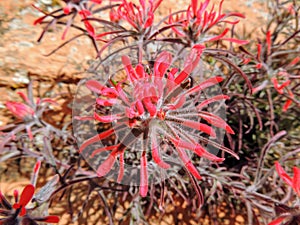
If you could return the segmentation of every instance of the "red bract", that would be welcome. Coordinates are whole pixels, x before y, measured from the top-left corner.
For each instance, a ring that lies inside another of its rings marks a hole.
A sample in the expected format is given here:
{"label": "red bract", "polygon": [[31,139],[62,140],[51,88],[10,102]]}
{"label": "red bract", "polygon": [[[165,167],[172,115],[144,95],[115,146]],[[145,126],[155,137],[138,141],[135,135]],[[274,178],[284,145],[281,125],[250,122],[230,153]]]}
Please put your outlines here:
{"label": "red bract", "polygon": [[94,28],[88,20],[87,20],[90,15],[91,17],[91,12],[89,10],[83,9],[84,10],[80,10],[79,13],[79,14],[82,18],[85,25],[87,31],[91,37],[94,37],[95,35],[95,30]]}
{"label": "red bract", "polygon": [[25,120],[32,117],[34,114],[34,110],[30,107],[27,105],[23,103],[17,102],[13,102],[9,101],[5,103],[5,104],[8,110],[15,116],[20,119]]}
{"label": "red bract", "polygon": [[[90,36],[94,38],[95,36],[95,30],[91,23],[90,23],[88,19],[92,16],[92,12],[90,10],[90,5],[97,4],[101,4],[103,0],[82,0],[76,1],[70,0],[68,1],[64,1],[68,4],[66,6],[50,13],[45,12],[37,7],[33,5],[34,9],[35,8],[44,14],[45,15],[41,17],[34,21],[34,25],[39,24],[40,24],[45,21],[45,19],[49,17],[52,18],[52,21],[48,23],[48,25],[45,30],[47,30],[50,26],[51,25],[58,20],[63,17],[74,14],[74,16],[68,20],[67,24],[66,22],[66,27],[63,33],[62,38],[63,39],[65,39],[67,32],[71,26],[74,20],[74,18],[78,13],[82,19],[83,22],[87,32]],[[63,14],[57,15],[55,14],[62,12],[63,12]],[[41,39],[44,33],[44,31],[42,35],[40,38]]]}
{"label": "red bract", "polygon": [[28,98],[24,93],[20,92],[16,93],[22,98],[25,103],[24,103],[9,101],[5,103],[6,107],[12,114],[18,118],[23,120],[26,124],[25,128],[28,134],[30,141],[31,139],[32,141],[33,137],[31,130],[31,126],[33,125],[31,122],[38,118],[42,116],[43,110],[45,110],[44,103],[57,104],[55,101],[49,98],[45,98],[41,99],[37,98],[36,103],[32,98],[32,101],[28,99]]}
{"label": "red bract", "polygon": [[117,11],[119,15],[116,15],[112,18],[121,18],[126,21],[135,29],[139,31],[140,31],[149,27],[153,24],[154,18],[154,13],[157,8],[161,4],[162,0],[149,0],[146,2],[145,0],[141,0],[139,1],[140,5],[137,5],[132,2],[128,2],[127,0],[123,0],[119,7]]}
{"label": "red bract", "polygon": [[[150,70],[142,64],[132,65],[129,57],[123,55],[122,60],[127,75],[127,79],[110,87],[102,84],[95,80],[87,81],[86,86],[92,91],[99,95],[96,103],[101,107],[109,105],[116,110],[110,115],[99,115],[96,111],[92,117],[76,117],[83,120],[92,119],[105,123],[112,123],[114,127],[87,140],[79,147],[79,153],[94,143],[101,141],[113,135],[119,137],[122,130],[122,137],[116,145],[100,147],[91,153],[92,158],[105,151],[111,151],[106,159],[98,166],[97,171],[98,176],[105,176],[111,171],[118,157],[120,162],[120,167],[118,181],[121,181],[124,173],[124,150],[132,151],[137,144],[141,152],[140,156],[140,196],[146,196],[148,188],[148,181],[147,162],[149,158],[147,150],[149,149],[154,162],[163,169],[169,168],[170,164],[164,161],[165,147],[176,151],[184,167],[194,176],[198,179],[202,178],[186,152],[187,150],[199,156],[217,162],[222,162],[224,159],[210,153],[201,145],[195,135],[205,135],[212,138],[216,137],[214,126],[224,129],[230,133],[234,133],[227,123],[215,114],[204,111],[205,107],[212,102],[229,99],[226,95],[220,95],[200,101],[193,99],[195,95],[199,96],[204,89],[217,84],[223,80],[221,77],[213,77],[193,87],[186,87],[186,81],[199,62],[204,46],[196,44],[184,62],[184,68],[180,73],[178,68],[171,68],[172,54],[166,51],[159,54]],[[236,154],[227,148],[221,148],[237,158]],[[129,132],[123,133],[124,129]],[[201,119],[208,123],[203,123]]]}
{"label": "red bract", "polygon": [[44,105],[42,104],[47,103],[48,103],[56,105],[58,103],[57,102],[49,98],[44,98],[42,99],[38,98],[37,97],[36,102],[31,102],[25,94],[21,92],[17,92],[18,95],[22,98],[25,103],[15,102],[11,101],[7,101],[5,104],[8,110],[15,116],[23,120],[30,120],[36,114],[40,114],[35,112]]}
{"label": "red bract", "polygon": [[278,174],[286,184],[287,184],[291,187],[292,187],[295,192],[299,197],[300,195],[300,168],[294,167],[293,168],[294,175],[293,178],[291,177],[287,174],[279,163],[280,162],[275,162],[275,167]]}
{"label": "red bract", "polygon": [[[291,98],[288,98],[283,106],[282,110],[283,112],[287,111],[290,106],[291,105],[293,101],[294,95],[289,86],[291,82],[291,81],[289,78],[290,75],[286,72],[281,71],[281,72],[278,73],[278,78],[277,80],[277,77],[270,78],[273,83],[273,85],[277,92],[282,95],[284,94],[284,90],[287,90],[288,96]],[[285,80],[281,83],[283,84],[279,84],[278,80],[278,79],[283,79],[282,78]]]}
{"label": "red bract", "polygon": [[118,23],[121,18],[122,18],[117,11],[113,8],[112,8],[109,15],[110,16],[110,20],[113,22],[114,22]]}
{"label": "red bract", "polygon": [[281,223],[285,218],[286,217],[280,217],[276,219],[269,223],[268,225],[280,225]]}
{"label": "red bract", "polygon": [[221,34],[216,36],[210,37],[202,36],[209,30],[216,25],[221,23],[225,23],[233,25],[238,23],[239,20],[230,21],[226,18],[232,17],[245,18],[244,14],[238,13],[222,13],[222,8],[223,0],[220,2],[218,11],[214,10],[214,4],[209,11],[208,6],[211,0],[207,0],[203,2],[199,2],[198,0],[191,0],[191,3],[185,13],[178,15],[170,15],[168,23],[171,25],[173,30],[178,36],[190,38],[193,42],[200,42],[222,40],[226,40],[231,42],[235,42],[239,44],[245,44],[249,41],[240,40],[232,38],[227,38],[223,37],[228,33],[229,29],[230,28],[226,28]]}
{"label": "red bract", "polygon": [[26,214],[26,210],[25,208],[28,203],[29,203],[33,196],[34,192],[34,186],[32,185],[27,185],[23,190],[21,194],[19,202],[16,202],[13,206],[14,209],[19,210],[20,210],[20,216],[24,216]]}

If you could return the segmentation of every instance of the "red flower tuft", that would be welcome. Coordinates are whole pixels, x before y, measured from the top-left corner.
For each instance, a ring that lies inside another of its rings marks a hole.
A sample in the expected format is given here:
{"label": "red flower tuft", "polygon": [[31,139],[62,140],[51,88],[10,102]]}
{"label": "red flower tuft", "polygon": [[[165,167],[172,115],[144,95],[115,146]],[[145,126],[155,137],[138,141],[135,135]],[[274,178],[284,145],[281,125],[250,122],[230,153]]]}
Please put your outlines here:
{"label": "red flower tuft", "polygon": [[295,192],[299,197],[300,195],[300,168],[294,167],[293,166],[294,177],[292,178],[287,174],[279,163],[279,162],[276,161],[275,163],[275,167],[278,174],[286,184],[287,184],[291,187],[292,187]]}
{"label": "red flower tuft", "polygon": [[[202,179],[197,169],[192,163],[186,151],[190,151],[201,157],[218,162],[222,162],[225,158],[220,158],[210,153],[195,139],[188,133],[192,130],[197,133],[207,135],[213,138],[217,136],[213,126],[226,130],[229,133],[234,134],[234,132],[226,122],[221,118],[204,110],[209,104],[218,101],[230,98],[225,95],[219,95],[199,102],[195,105],[191,103],[193,95],[201,93],[204,89],[217,84],[224,79],[218,76],[208,79],[193,87],[183,88],[186,81],[196,67],[199,61],[204,48],[202,45],[195,45],[186,59],[184,64],[184,68],[180,73],[178,68],[171,68],[172,58],[171,53],[164,51],[158,55],[151,69],[140,63],[135,66],[133,66],[129,57],[123,55],[122,60],[127,77],[127,79],[110,87],[102,84],[94,80],[87,81],[86,86],[92,91],[99,95],[96,101],[97,106],[110,106],[116,109],[116,113],[100,115],[95,111],[93,116],[76,117],[81,120],[92,119],[105,123],[114,123],[114,128],[101,133],[87,140],[81,145],[79,152],[82,153],[84,149],[93,144],[101,141],[113,135],[119,137],[118,133],[122,130],[128,129],[128,134],[117,143],[110,146],[105,145],[91,152],[91,157],[99,156],[103,151],[111,151],[97,169],[98,176],[105,176],[112,170],[118,158],[120,163],[118,182],[122,180],[124,173],[124,151],[133,148],[138,143],[143,143],[144,147],[140,155],[140,195],[144,197],[147,195],[148,188],[147,149],[151,150],[152,158],[155,163],[161,168],[166,169],[171,166],[164,161],[165,153],[165,146],[170,146],[176,151],[184,167],[197,179]],[[227,149],[227,151],[238,159],[238,156],[233,152]],[[200,119],[204,119],[207,123],[200,122]],[[186,110],[189,113],[181,113]],[[180,125],[184,129],[178,129]]]}
{"label": "red flower tuft", "polygon": [[7,109],[15,116],[23,120],[27,118],[31,118],[34,114],[35,113],[33,109],[27,105],[23,103],[7,101],[5,105],[6,105]]}
{"label": "red flower tuft", "polygon": [[20,216],[24,216],[26,214],[26,210],[25,208],[28,203],[29,203],[33,196],[35,189],[33,185],[30,184],[26,186],[25,187],[22,192],[20,198],[19,202],[16,202],[13,206],[14,209],[19,209],[20,211]]}

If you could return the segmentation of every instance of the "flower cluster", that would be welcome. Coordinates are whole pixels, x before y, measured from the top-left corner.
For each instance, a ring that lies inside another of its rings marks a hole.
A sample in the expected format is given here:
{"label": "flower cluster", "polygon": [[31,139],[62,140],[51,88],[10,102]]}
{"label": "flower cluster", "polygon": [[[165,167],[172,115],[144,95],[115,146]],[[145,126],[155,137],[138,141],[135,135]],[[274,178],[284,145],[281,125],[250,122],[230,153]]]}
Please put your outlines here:
{"label": "flower cluster", "polygon": [[[287,111],[290,106],[294,100],[294,96],[293,92],[289,86],[291,82],[290,76],[292,75],[288,73],[287,70],[294,67],[300,61],[300,57],[296,57],[281,71],[279,71],[276,77],[272,77],[271,80],[273,83],[274,87],[279,94],[282,95],[284,94],[284,90],[286,90],[288,95],[288,98],[282,108],[284,112]],[[279,82],[281,79],[283,83],[279,84]]]}
{"label": "flower cluster", "polygon": [[[164,51],[157,56],[152,69],[140,63],[134,67],[127,56],[121,57],[127,77],[124,81],[107,86],[95,80],[86,81],[86,86],[97,95],[96,105],[102,107],[113,107],[113,113],[108,115],[100,115],[95,111],[93,117],[76,117],[80,120],[92,119],[102,123],[112,123],[114,127],[87,140],[80,146],[79,153],[83,152],[87,147],[114,134],[118,137],[118,132],[125,129],[129,130],[116,145],[109,145],[94,150],[91,154],[91,158],[105,151],[112,151],[107,158],[97,169],[98,176],[105,176],[110,172],[118,156],[120,163],[118,182],[122,180],[124,173],[124,153],[126,149],[130,152],[135,143],[139,143],[142,148],[140,156],[140,196],[146,196],[148,188],[147,161],[147,150],[151,150],[152,159],[160,168],[167,169],[171,166],[160,156],[164,153],[165,146],[176,151],[184,166],[195,178],[201,179],[200,175],[188,156],[186,150],[190,151],[201,157],[221,163],[225,158],[220,158],[206,150],[199,142],[202,133],[212,138],[217,136],[212,125],[225,130],[229,133],[235,133],[226,122],[218,116],[204,110],[210,103],[228,99],[227,95],[219,95],[205,99],[194,101],[201,97],[201,91],[222,81],[220,76],[210,78],[195,86],[187,86],[187,80],[199,62],[204,46],[200,45],[195,45],[186,60],[182,71],[171,66],[172,58],[171,53]],[[221,148],[237,158],[237,154],[226,148]],[[197,135],[191,131],[198,131]],[[200,122],[202,118],[206,123]]]}
{"label": "flower cluster", "polygon": [[42,115],[43,111],[50,105],[48,104],[53,104],[57,105],[57,102],[50,98],[41,98],[43,99],[38,98],[34,103],[34,99],[29,99],[25,94],[21,92],[17,92],[18,95],[23,99],[24,103],[12,101],[7,101],[5,104],[7,109],[16,117],[22,120],[26,125],[26,129],[30,140],[32,140],[33,136],[31,131],[31,127],[34,125],[33,121],[35,120],[39,120]]}
{"label": "flower cluster", "polygon": [[157,8],[158,8],[162,1],[163,0],[147,0],[149,1],[141,0],[139,1],[140,5],[137,5],[132,2],[128,2],[127,0],[122,0],[122,2],[118,8],[117,10],[112,9],[110,13],[110,17],[111,21],[116,22],[120,21],[122,19],[128,22],[132,27],[138,31],[140,31],[150,27],[153,23],[154,19],[154,13]]}
{"label": "flower cluster", "polygon": [[[298,224],[300,221],[300,211],[299,207],[298,207],[294,209],[289,207],[282,204],[278,205],[279,204],[275,205],[276,214],[278,211],[279,217],[274,220],[267,225],[277,225],[284,224],[281,222],[285,222],[283,223],[289,225]],[[292,179],[285,171],[279,163],[277,160],[275,163],[275,167],[278,174],[285,183],[291,187],[292,187],[296,194],[300,197],[300,168],[294,167],[293,168],[294,175]]]}
{"label": "flower cluster", "polygon": [[219,40],[224,40],[241,44],[245,44],[249,42],[237,39],[224,37],[228,32],[230,28],[225,28],[222,33],[216,36],[208,37],[203,35],[215,26],[219,24],[224,23],[233,25],[238,23],[240,20],[231,21],[226,19],[231,17],[244,18],[246,17],[240,13],[222,13],[223,0],[219,3],[219,7],[218,11],[215,11],[214,4],[210,10],[208,10],[208,6],[211,0],[207,0],[203,2],[199,2],[198,0],[192,0],[186,11],[183,13],[174,15],[170,14],[168,23],[172,25],[172,30],[180,37],[184,37],[189,40],[196,43],[203,42],[207,42]]}
{"label": "flower cluster", "polygon": [[[34,21],[34,25],[43,23],[47,17],[53,17],[52,21],[50,22],[45,31],[50,28],[48,27],[53,24],[59,20],[61,18],[67,16],[72,15],[72,17],[68,19],[67,25],[63,33],[62,38],[63,39],[65,39],[67,32],[71,26],[77,14],[78,15],[79,14],[83,22],[87,32],[90,36],[90,37],[97,38],[97,36],[95,33],[95,29],[88,19],[92,16],[92,8],[94,4],[101,4],[102,0],[66,0],[66,6],[55,11],[49,14],[50,13],[45,12],[34,5],[32,6],[35,8],[45,15],[39,18]],[[41,40],[42,36],[38,39]],[[62,13],[57,15],[56,16],[57,13]]]}
{"label": "flower cluster", "polygon": [[[295,103],[294,95],[292,89],[290,85],[292,81],[290,78],[292,76],[289,72],[289,70],[295,68],[300,60],[300,57],[296,57],[291,61],[289,63],[274,70],[274,68],[270,69],[271,67],[269,60],[272,56],[272,42],[271,38],[272,34],[269,29],[266,33],[265,42],[265,46],[264,46],[260,43],[257,44],[257,52],[256,57],[249,52],[242,48],[242,49],[247,56],[242,57],[243,59],[243,64],[246,65],[251,62],[255,64],[255,68],[259,70],[266,71],[271,74],[271,79],[267,79],[259,85],[252,89],[253,93],[255,93],[262,90],[266,87],[268,83],[272,82],[273,86],[277,92],[281,95],[288,94],[286,95],[287,99],[282,108],[283,112],[287,111],[294,100]],[[266,49],[263,52],[263,46]]]}
{"label": "flower cluster", "polygon": [[[48,223],[59,223],[59,217],[50,215],[51,216],[44,216],[40,217],[32,216],[30,212],[34,209],[34,206],[28,206],[34,197],[35,187],[37,176],[41,163],[39,160],[34,167],[32,183],[25,186],[22,192],[19,197],[19,192],[15,189],[14,194],[15,203],[12,205],[5,197],[0,190],[0,225],[25,225],[30,224],[37,225],[37,222]],[[46,190],[50,192],[50,190]]]}

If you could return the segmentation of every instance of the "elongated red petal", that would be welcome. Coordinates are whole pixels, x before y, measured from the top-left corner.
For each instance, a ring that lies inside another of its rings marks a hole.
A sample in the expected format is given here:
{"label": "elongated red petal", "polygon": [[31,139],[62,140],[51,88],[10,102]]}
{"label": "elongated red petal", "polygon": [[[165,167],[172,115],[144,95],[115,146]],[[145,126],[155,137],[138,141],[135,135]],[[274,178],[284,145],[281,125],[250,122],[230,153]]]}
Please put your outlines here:
{"label": "elongated red petal", "polygon": [[41,219],[40,221],[42,221],[48,223],[58,223],[60,219],[59,218],[58,216],[50,215],[51,216],[47,216]]}
{"label": "elongated red petal", "polygon": [[216,76],[211,78],[210,78],[202,82],[194,87],[190,89],[189,89],[187,93],[190,94],[201,91],[202,90],[209,87],[219,83],[224,80],[223,79],[221,76]]}
{"label": "elongated red petal", "polygon": [[246,40],[242,40],[233,38],[223,38],[220,40],[230,41],[228,42],[236,43],[240,45],[245,45],[249,43],[251,41]]}
{"label": "elongated red petal", "polygon": [[105,131],[92,137],[84,142],[80,147],[78,151],[79,151],[80,154],[87,146],[88,146],[96,142],[101,141],[101,140],[106,138],[113,134],[115,131],[114,129],[110,129],[110,130]]}
{"label": "elongated red petal", "polygon": [[294,167],[293,168],[294,175],[293,178],[293,188],[295,192],[296,192],[299,197],[300,195],[300,168]]}
{"label": "elongated red petal", "polygon": [[172,56],[170,52],[165,51],[161,53],[160,53],[156,59],[154,65],[154,72],[155,76],[162,77],[163,77],[167,70],[170,66],[172,61]]}
{"label": "elongated red petal", "polygon": [[109,173],[112,168],[114,164],[116,159],[115,154],[113,151],[108,157],[97,169],[97,175],[100,177],[104,176],[108,173]]}
{"label": "elongated red petal", "polygon": [[137,76],[134,69],[133,68],[130,60],[128,56],[122,56],[122,62],[125,68],[125,70],[130,81],[132,82],[136,80],[137,78]]}
{"label": "elongated red petal", "polygon": [[34,172],[33,170],[34,174],[37,174],[41,166],[41,161],[39,161],[41,160],[37,161],[34,167]]}
{"label": "elongated red petal", "polygon": [[198,109],[200,109],[216,101],[222,100],[226,100],[230,98],[229,96],[225,95],[217,95],[215,96],[205,100],[198,105],[197,108]]}
{"label": "elongated red petal", "polygon": [[147,20],[146,21],[144,25],[143,26],[144,30],[145,29],[149,27],[153,24],[154,18],[154,14],[153,13],[149,11]]}
{"label": "elongated red petal", "polygon": [[175,78],[174,82],[177,84],[181,84],[189,75],[195,68],[197,65],[199,61],[204,48],[206,48],[202,45],[195,45],[191,51],[191,52],[187,58],[186,59],[185,64],[184,62],[185,67],[182,72],[180,72],[178,76]]}
{"label": "elongated red petal", "polygon": [[107,87],[103,85],[99,82],[95,80],[91,80],[87,81],[85,85],[86,85],[87,88],[94,92],[98,94],[101,94],[102,89],[106,88]]}
{"label": "elongated red petal", "polygon": [[27,96],[22,92],[17,92],[17,93],[26,103],[30,104],[30,102]]}
{"label": "elongated red petal", "polygon": [[141,101],[139,100],[138,99],[135,105],[137,110],[139,114],[139,115],[143,115],[145,111],[144,107]]}
{"label": "elongated red petal", "polygon": [[118,97],[119,94],[118,93],[115,89],[106,87],[107,88],[102,89],[101,95],[102,95],[109,98],[114,98]]}
{"label": "elongated red petal", "polygon": [[213,37],[207,40],[208,41],[213,41],[220,40],[222,38],[228,33],[229,29],[230,28],[226,28],[221,34]]}
{"label": "elongated red petal", "polygon": [[191,6],[193,13],[194,16],[198,15],[197,14],[197,12],[198,0],[191,0]]}
{"label": "elongated red petal", "polygon": [[170,165],[169,164],[164,162],[161,158],[159,154],[159,148],[156,137],[154,135],[151,139],[152,153],[152,157],[155,163],[159,166],[164,169],[166,169],[170,168]]}
{"label": "elongated red petal", "polygon": [[93,151],[91,155],[90,156],[90,157],[94,157],[95,155],[105,151],[108,151],[116,149],[119,145],[115,145],[111,146],[107,146],[100,148],[97,149]]}
{"label": "elongated red petal", "polygon": [[179,100],[174,104],[172,104],[168,105],[168,109],[173,110],[174,110],[178,109],[182,107],[186,101],[186,99],[185,95],[181,95],[183,96],[180,96]]}
{"label": "elongated red petal", "polygon": [[97,4],[101,4],[102,2],[102,0],[92,0],[90,1]]}
{"label": "elongated red petal", "polygon": [[281,223],[285,218],[286,217],[280,217],[276,219],[269,223],[268,225],[280,225]]}
{"label": "elongated red petal", "polygon": [[43,103],[49,103],[55,105],[59,105],[55,100],[48,98],[43,98],[43,100],[42,98],[40,102]]}
{"label": "elongated red petal", "polygon": [[291,177],[287,174],[279,163],[279,162],[276,161],[275,163],[275,167],[278,174],[282,179],[284,181],[290,186],[293,187],[293,181]]}
{"label": "elongated red petal", "polygon": [[137,75],[139,79],[143,79],[145,77],[145,73],[144,68],[142,64],[138,64],[135,69]]}
{"label": "elongated red petal", "polygon": [[130,105],[129,100],[126,94],[122,88],[121,83],[118,83],[116,86],[116,91],[118,92],[118,96],[125,104]]}
{"label": "elongated red petal", "polygon": [[292,100],[291,99],[287,99],[282,109],[283,112],[286,112],[292,103]]}
{"label": "elongated red petal", "polygon": [[25,207],[29,202],[32,198],[34,194],[35,189],[33,185],[30,184],[26,186],[25,187],[22,192],[20,196],[19,204]]}
{"label": "elongated red petal", "polygon": [[94,115],[94,119],[100,122],[104,123],[108,123],[112,122],[121,118],[119,115],[115,115],[99,116],[95,111]]}
{"label": "elongated red petal", "polygon": [[199,112],[199,116],[204,119],[209,123],[217,127],[225,129],[226,131],[227,132],[231,134],[235,134],[235,133],[229,125],[221,118],[213,114],[205,112]]}
{"label": "elongated red petal", "polygon": [[33,25],[41,24],[43,21],[48,15],[44,15],[46,16],[43,16],[37,19],[33,22]]}
{"label": "elongated red petal", "polygon": [[145,107],[145,108],[149,113],[151,117],[155,116],[156,114],[156,107],[151,101],[150,97],[147,97],[143,99],[143,103]]}
{"label": "elongated red petal", "polygon": [[146,197],[147,196],[148,188],[148,178],[147,165],[147,161],[146,154],[142,154],[140,161],[141,168],[140,171],[140,194],[142,197]]}
{"label": "elongated red petal", "polygon": [[25,207],[29,202],[32,198],[34,194],[35,189],[33,185],[30,184],[26,186],[25,187],[22,192],[20,198],[19,202],[14,204],[13,207],[15,209],[19,209],[21,208],[20,216],[24,216],[26,214],[26,210]]}
{"label": "elongated red petal", "polygon": [[290,84],[291,82],[291,80],[288,80],[286,81],[279,86],[278,89],[282,90],[284,88]]}
{"label": "elongated red petal", "polygon": [[261,44],[257,44],[257,57],[256,57],[259,62],[261,62],[261,51],[262,47]]}
{"label": "elongated red petal", "polygon": [[206,158],[212,161],[214,161],[221,162],[225,160],[224,158],[220,158],[206,151],[201,145],[192,143],[191,142],[187,142],[181,139],[177,139],[171,138],[170,139],[176,147],[181,148],[187,149],[192,151],[198,155],[198,156]]}
{"label": "elongated red petal", "polygon": [[200,180],[201,178],[201,176],[196,168],[192,163],[188,157],[184,149],[178,148],[177,149],[178,153],[185,166],[188,170],[195,178]]}
{"label": "elongated red petal", "polygon": [[14,196],[15,202],[18,204],[17,202],[19,201],[19,194],[18,190],[14,190],[13,194]]}
{"label": "elongated red petal", "polygon": [[189,127],[203,132],[211,136],[212,137],[216,137],[216,134],[212,127],[209,126],[205,124],[199,122],[188,120],[184,120],[183,125]]}
{"label": "elongated red petal", "polygon": [[295,65],[300,61],[300,57],[299,56],[295,58],[288,64],[287,68],[288,67],[290,67]]}
{"label": "elongated red petal", "polygon": [[156,10],[162,2],[164,0],[158,0],[154,1],[154,2],[152,11],[155,12]]}

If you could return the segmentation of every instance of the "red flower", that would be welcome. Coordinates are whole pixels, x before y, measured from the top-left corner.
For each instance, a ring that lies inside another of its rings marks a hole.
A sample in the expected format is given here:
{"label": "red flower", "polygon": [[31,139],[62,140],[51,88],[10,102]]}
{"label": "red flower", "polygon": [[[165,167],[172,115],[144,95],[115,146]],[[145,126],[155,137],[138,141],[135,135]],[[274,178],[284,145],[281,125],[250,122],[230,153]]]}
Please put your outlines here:
{"label": "red flower", "polygon": [[192,41],[203,42],[209,41],[224,40],[241,44],[247,44],[248,41],[231,38],[227,38],[223,37],[228,33],[229,29],[230,28],[226,28],[221,34],[216,36],[210,37],[202,36],[209,30],[216,25],[220,23],[225,23],[233,25],[238,23],[240,20],[230,21],[226,19],[230,17],[234,17],[245,18],[244,14],[238,13],[221,13],[222,9],[223,0],[220,2],[218,11],[214,11],[214,4],[209,11],[207,8],[211,0],[205,0],[204,2],[200,2],[200,4],[198,0],[191,0],[191,4],[187,8],[186,12],[179,15],[177,14],[175,18],[171,15],[168,22],[172,27],[173,31],[179,36],[184,36],[190,38],[192,35]]}
{"label": "red flower", "polygon": [[49,98],[37,99],[35,103],[33,101],[31,102],[25,94],[21,92],[17,92],[18,95],[22,98],[25,103],[16,102],[8,101],[5,103],[6,107],[12,114],[18,118],[24,120],[22,121],[26,123],[26,130],[31,141],[33,138],[31,130],[31,126],[27,123],[34,120],[34,117],[38,117],[42,115],[42,112],[38,111],[43,108],[41,107],[43,103],[57,104],[55,101]]}
{"label": "red flower", "polygon": [[273,82],[274,87],[279,94],[283,94],[283,89],[288,86],[291,82],[290,80],[287,80],[280,85],[279,86],[277,78],[273,77],[274,78],[271,78],[272,83]]}
{"label": "red flower", "polygon": [[121,5],[118,8],[118,17],[123,19],[129,23],[133,28],[139,31],[143,29],[145,29],[149,27],[153,24],[154,18],[154,13],[157,8],[161,4],[162,0],[148,0],[148,4],[147,5],[145,0],[141,0],[139,1],[140,5],[137,5],[132,2],[128,2],[127,0],[123,0]]}
{"label": "red flower", "polygon": [[[292,103],[293,102],[292,99],[287,99],[283,107],[283,112],[286,112]],[[294,97],[294,95],[291,90],[288,90],[289,97],[292,98]]]}
{"label": "red flower", "polygon": [[33,109],[27,105],[23,103],[17,102],[13,102],[9,101],[5,103],[5,104],[8,110],[11,111],[12,114],[18,118],[23,119],[21,120],[26,120],[27,118],[31,118],[34,114],[35,113]]}
{"label": "red flower", "polygon": [[283,83],[279,85],[278,81],[276,77],[271,78],[271,80],[273,83],[274,87],[279,94],[284,94],[284,89],[286,89],[290,98],[287,99],[282,109],[284,113],[286,111],[287,111],[291,104],[292,104],[294,96],[293,92],[287,87],[291,84],[291,80],[289,80],[289,74],[286,72],[279,72],[278,75],[283,76],[287,79],[283,82]]}
{"label": "red flower", "polygon": [[[223,80],[221,77],[213,77],[195,86],[184,89],[186,81],[197,65],[200,59],[204,46],[200,45],[195,45],[186,59],[183,70],[177,74],[179,68],[171,68],[172,56],[169,52],[164,51],[157,57],[152,69],[149,72],[144,65],[140,64],[134,67],[127,56],[123,56],[122,60],[128,79],[117,84],[113,83],[112,87],[105,86],[95,80],[88,81],[86,85],[90,90],[98,94],[97,104],[101,107],[111,105],[115,108],[117,113],[110,115],[100,115],[95,112],[93,116],[83,117],[76,117],[83,120],[92,119],[105,123],[111,123],[115,124],[113,128],[103,132],[85,141],[79,148],[79,152],[82,153],[86,147],[105,139],[113,135],[119,137],[119,131],[124,133],[124,129],[129,130],[126,136],[115,145],[106,146],[96,149],[91,153],[91,157],[94,157],[105,151],[110,151],[108,157],[98,166],[97,171],[98,176],[105,176],[111,171],[118,156],[120,163],[118,182],[122,180],[124,172],[124,153],[126,149],[135,148],[135,144],[144,143],[140,157],[140,192],[141,196],[146,196],[148,188],[147,153],[147,149],[151,149],[151,154],[154,162],[161,168],[166,169],[170,167],[169,163],[165,162],[162,156],[165,148],[164,146],[170,146],[176,151],[184,166],[192,175],[201,180],[200,175],[185,151],[190,151],[201,157],[203,157],[213,161],[220,162],[224,160],[206,151],[202,145],[188,133],[192,130],[212,137],[216,137],[216,132],[212,126],[218,127],[224,129],[229,133],[235,133],[226,122],[218,116],[202,110],[209,104],[216,101],[228,99],[228,96],[220,95],[198,102],[196,106],[191,103],[193,95],[198,94],[206,88],[217,84]],[[238,156],[230,150],[225,149],[231,154],[238,158]],[[206,121],[208,124],[200,122],[200,118]],[[186,129],[178,129],[180,125]]]}
{"label": "red flower", "polygon": [[110,16],[110,20],[113,22],[114,22],[118,23],[121,18],[122,18],[117,11],[113,8],[112,8],[109,15]]}
{"label": "red flower", "polygon": [[86,9],[82,9],[84,10],[80,10],[79,13],[79,14],[82,18],[88,33],[89,33],[90,36],[93,37],[95,36],[95,30],[94,28],[88,20],[87,20],[90,15],[91,17],[91,12],[88,10]]}
{"label": "red flower", "polygon": [[[89,5],[97,4],[101,4],[103,0],[82,0],[74,1],[68,0],[70,1],[64,1],[68,4],[66,6],[53,12],[49,13],[45,12],[37,7],[33,5],[33,7],[37,9],[39,11],[45,15],[41,17],[34,21],[34,25],[39,24],[41,24],[45,19],[49,17],[53,20],[47,23],[51,25],[54,21],[59,19],[63,16],[66,16],[78,13],[81,17],[87,32],[91,37],[95,37],[95,30],[94,28],[88,19],[89,18],[91,17],[92,13],[91,13]],[[62,38],[64,40],[67,33],[67,32],[71,26],[74,19],[75,18],[70,18],[66,24],[66,27],[63,33]],[[57,13],[63,11],[64,15],[56,15]],[[46,29],[47,30],[50,26],[47,26]],[[40,40],[43,37],[41,36]]]}
{"label": "red flower", "polygon": [[[0,225],[11,224],[15,223],[13,224],[19,224],[20,221],[22,225],[23,224],[36,224],[35,220],[36,221],[38,221],[48,223],[58,223],[59,221],[59,217],[55,216],[37,217],[31,217],[31,216],[27,214],[27,210],[26,207],[31,200],[34,194],[35,189],[33,185],[29,184],[29,185],[25,186],[20,196],[20,199],[18,200],[19,196],[17,191],[14,191],[14,194],[16,202],[12,205],[11,205],[0,191],[0,207],[4,207],[0,211],[6,213],[2,214],[8,216],[5,218],[1,218],[0,221]],[[14,209],[15,211],[12,210]]]}
{"label": "red flower", "polygon": [[23,190],[21,194],[19,202],[16,202],[13,206],[14,209],[20,210],[20,216],[24,216],[26,213],[26,211],[25,206],[29,203],[32,198],[34,194],[34,186],[30,184],[31,185],[27,185]]}
{"label": "red flower", "polygon": [[275,167],[278,174],[286,184],[287,184],[291,187],[292,187],[295,192],[299,197],[300,195],[300,168],[294,167],[293,168],[294,175],[292,179],[288,174],[287,174],[279,163],[280,162],[275,162]]}

